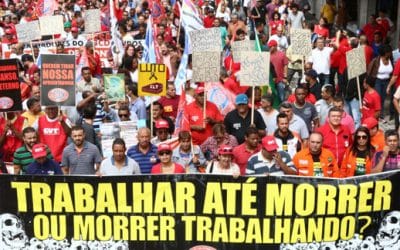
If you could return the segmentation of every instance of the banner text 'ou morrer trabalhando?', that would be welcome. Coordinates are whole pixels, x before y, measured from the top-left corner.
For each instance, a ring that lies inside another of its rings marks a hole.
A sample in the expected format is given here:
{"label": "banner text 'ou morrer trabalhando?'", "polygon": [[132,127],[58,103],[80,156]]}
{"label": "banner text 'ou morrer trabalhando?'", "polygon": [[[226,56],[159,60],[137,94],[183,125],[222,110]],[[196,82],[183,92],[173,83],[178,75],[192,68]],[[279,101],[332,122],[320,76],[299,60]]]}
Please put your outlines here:
{"label": "banner text 'ou morrer trabalhando?'", "polygon": [[207,246],[211,249],[304,249],[319,249],[324,246],[333,249],[350,249],[349,246],[358,246],[362,249],[400,249],[400,199],[398,195],[400,171],[346,179],[321,179],[283,176],[249,177],[234,178],[230,176],[202,175],[151,175],[115,177],[75,176],[24,176],[0,175],[0,249],[31,249],[32,244],[49,244],[73,250],[78,247],[116,249],[197,249],[200,245]]}

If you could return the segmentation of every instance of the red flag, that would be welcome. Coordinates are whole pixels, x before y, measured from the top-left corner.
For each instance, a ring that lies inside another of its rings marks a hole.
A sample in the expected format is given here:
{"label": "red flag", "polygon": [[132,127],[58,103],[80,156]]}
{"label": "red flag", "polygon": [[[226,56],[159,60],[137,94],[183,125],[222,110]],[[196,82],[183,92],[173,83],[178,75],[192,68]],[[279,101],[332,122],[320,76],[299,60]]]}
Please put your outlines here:
{"label": "red flag", "polygon": [[176,136],[178,135],[180,131],[184,130],[183,128],[186,118],[185,120],[184,108],[186,105],[186,95],[184,87],[182,85],[182,91],[180,97],[178,106],[177,115],[175,123],[175,127],[174,136]]}

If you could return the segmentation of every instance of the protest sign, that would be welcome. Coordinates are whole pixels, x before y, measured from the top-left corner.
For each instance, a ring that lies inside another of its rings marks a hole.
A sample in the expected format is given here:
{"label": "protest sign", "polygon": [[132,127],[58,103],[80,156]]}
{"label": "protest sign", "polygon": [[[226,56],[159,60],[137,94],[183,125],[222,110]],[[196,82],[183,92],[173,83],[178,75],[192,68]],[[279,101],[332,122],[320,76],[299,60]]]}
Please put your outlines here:
{"label": "protest sign", "polygon": [[93,33],[101,31],[101,13],[100,9],[90,9],[85,11],[84,15],[85,29],[85,33]]}
{"label": "protest sign", "polygon": [[115,74],[117,75],[111,74],[104,74],[104,87],[107,99],[110,101],[124,101],[125,99],[125,86],[124,75],[122,74]]}
{"label": "protest sign", "polygon": [[[164,249],[188,249],[201,245],[227,250],[242,249],[400,249],[400,203],[398,196],[400,174],[397,170],[376,175],[358,176],[354,178],[339,179],[287,176],[250,176],[234,178],[226,175],[144,175],[122,176],[52,176],[0,175],[0,214],[1,232],[0,243],[3,249],[22,249],[34,240],[44,245],[51,244],[66,249],[73,249],[90,244],[97,244],[97,249],[139,249],[143,250]],[[360,248],[365,244],[372,241],[375,248]]]}
{"label": "protest sign", "polygon": [[125,121],[121,122],[105,123],[100,124],[101,143],[103,156],[106,157],[112,157],[112,143],[116,138],[120,138],[124,139],[126,147],[128,148],[132,146],[137,144],[137,131],[138,129],[136,121]]}
{"label": "protest sign", "polygon": [[258,52],[252,51],[250,52],[246,52],[246,57],[243,57],[241,63],[241,69],[239,73],[240,86],[251,86],[256,85],[261,86],[265,86],[269,84],[270,55],[269,52]]}
{"label": "protest sign", "polygon": [[36,40],[41,38],[40,26],[38,21],[30,21],[32,22],[27,22],[22,24],[18,24],[14,27],[16,27],[17,36],[18,38],[18,42],[23,43],[28,43],[32,41],[32,40]]}
{"label": "protest sign", "polygon": [[42,37],[43,36],[49,35],[60,34],[64,31],[63,16],[59,15],[55,15],[57,16],[43,16],[39,17],[40,29]]}
{"label": "protest sign", "polygon": [[232,53],[234,61],[241,62],[243,57],[245,57],[248,50],[249,51],[256,51],[255,46],[255,41],[251,40],[244,40],[240,41],[237,41],[233,42],[231,49],[232,49]]}
{"label": "protest sign", "polygon": [[221,57],[220,52],[211,52],[193,52],[192,57],[192,67],[193,71],[192,80],[195,82],[218,82],[220,77]]}
{"label": "protest sign", "polygon": [[365,57],[364,48],[363,47],[359,47],[351,50],[346,53],[347,68],[348,74],[348,79],[350,80],[366,72],[366,61]]}
{"label": "protest sign", "polygon": [[18,59],[6,59],[4,60],[0,60],[0,112],[17,111],[21,111],[22,109],[21,93],[20,86],[18,70]]}
{"label": "protest sign", "polygon": [[189,32],[190,36],[192,49],[192,52],[203,52],[208,51],[221,52],[222,50],[221,32],[219,27],[215,28],[205,29],[193,31]]}
{"label": "protest sign", "polygon": [[47,106],[54,105],[71,106],[75,106],[75,55],[49,54],[42,54],[41,57],[41,92],[41,104]]}
{"label": "protest sign", "polygon": [[311,34],[310,30],[306,29],[291,29],[290,32],[290,38],[293,54],[305,56],[309,56],[311,53],[312,49],[311,38]]}
{"label": "protest sign", "polygon": [[139,96],[165,96],[166,94],[167,72],[168,68],[163,64],[139,64],[139,73],[138,92]]}

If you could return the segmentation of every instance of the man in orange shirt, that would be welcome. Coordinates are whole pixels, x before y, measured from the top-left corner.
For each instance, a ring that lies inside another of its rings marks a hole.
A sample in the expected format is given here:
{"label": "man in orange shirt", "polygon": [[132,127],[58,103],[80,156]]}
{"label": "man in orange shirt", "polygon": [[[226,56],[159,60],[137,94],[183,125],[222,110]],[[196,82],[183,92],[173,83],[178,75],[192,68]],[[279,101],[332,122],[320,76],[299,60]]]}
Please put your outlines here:
{"label": "man in orange shirt", "polygon": [[369,131],[371,139],[371,143],[375,150],[375,152],[382,151],[385,145],[385,140],[384,133],[380,128],[379,130],[379,125],[378,121],[375,118],[371,117],[366,118],[362,124],[362,126],[363,126],[369,129]]}
{"label": "man in orange shirt", "polygon": [[335,158],[332,152],[328,149],[322,148],[323,140],[323,135],[318,132],[314,132],[310,135],[308,147],[302,150],[295,154],[293,158],[293,162],[298,172],[298,175],[304,176],[327,177],[339,177],[339,171],[337,163]]}

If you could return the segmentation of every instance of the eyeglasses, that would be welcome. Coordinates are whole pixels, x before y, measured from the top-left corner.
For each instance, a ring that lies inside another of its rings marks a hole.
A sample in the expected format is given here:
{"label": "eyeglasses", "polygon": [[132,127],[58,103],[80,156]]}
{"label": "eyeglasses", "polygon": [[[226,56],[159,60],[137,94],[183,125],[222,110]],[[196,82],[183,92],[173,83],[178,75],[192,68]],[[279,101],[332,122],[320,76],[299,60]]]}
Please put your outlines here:
{"label": "eyeglasses", "polygon": [[366,135],[357,135],[356,138],[359,139],[364,139],[364,140],[368,138],[368,136]]}
{"label": "eyeglasses", "polygon": [[129,115],[127,114],[118,114],[119,117],[129,117]]}
{"label": "eyeglasses", "polygon": [[165,155],[169,155],[172,153],[169,151],[164,151],[157,153],[161,156]]}
{"label": "eyeglasses", "polygon": [[220,149],[219,152],[222,153],[232,153],[233,151],[233,149],[231,148],[222,148],[224,149]]}

